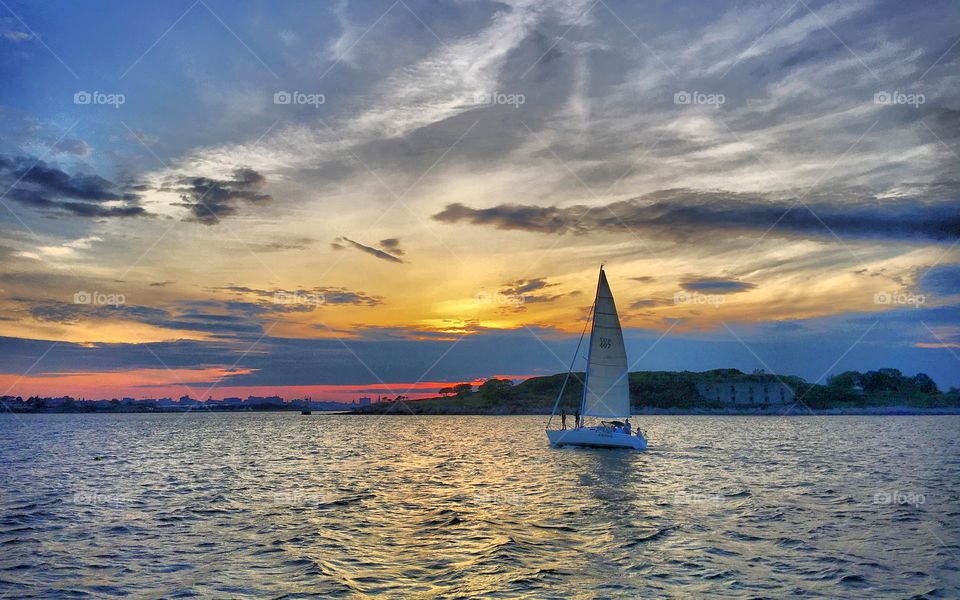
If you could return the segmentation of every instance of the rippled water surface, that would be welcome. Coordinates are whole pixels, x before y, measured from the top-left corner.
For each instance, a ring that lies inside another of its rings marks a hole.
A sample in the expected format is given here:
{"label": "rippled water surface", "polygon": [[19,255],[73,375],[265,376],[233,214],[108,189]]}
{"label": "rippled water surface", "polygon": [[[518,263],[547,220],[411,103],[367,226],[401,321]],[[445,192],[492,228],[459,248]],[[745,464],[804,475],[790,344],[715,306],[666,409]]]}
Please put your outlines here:
{"label": "rippled water surface", "polygon": [[652,444],[648,452],[554,449],[546,444],[541,417],[440,417],[250,414],[3,415],[0,419],[0,597],[117,596],[146,597],[354,597],[375,593],[388,597],[666,597],[670,596],[773,597],[799,593],[815,597],[957,597],[960,593],[960,417],[646,417],[640,421]]}

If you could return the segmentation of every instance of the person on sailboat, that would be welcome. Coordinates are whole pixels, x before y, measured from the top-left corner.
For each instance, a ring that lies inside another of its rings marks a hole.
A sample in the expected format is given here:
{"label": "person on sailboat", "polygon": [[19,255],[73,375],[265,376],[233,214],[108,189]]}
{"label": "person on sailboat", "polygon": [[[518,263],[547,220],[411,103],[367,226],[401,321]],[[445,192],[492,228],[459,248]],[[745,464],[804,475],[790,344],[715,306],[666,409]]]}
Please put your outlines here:
{"label": "person on sailboat", "polygon": [[565,409],[561,409],[561,419],[562,429],[566,430],[566,414]]}
{"label": "person on sailboat", "polygon": [[581,425],[581,419],[580,412],[579,408],[577,408],[575,414],[575,429],[579,429]]}
{"label": "person on sailboat", "polygon": [[627,435],[631,435],[631,425],[629,419],[626,419],[623,428],[623,432]]}

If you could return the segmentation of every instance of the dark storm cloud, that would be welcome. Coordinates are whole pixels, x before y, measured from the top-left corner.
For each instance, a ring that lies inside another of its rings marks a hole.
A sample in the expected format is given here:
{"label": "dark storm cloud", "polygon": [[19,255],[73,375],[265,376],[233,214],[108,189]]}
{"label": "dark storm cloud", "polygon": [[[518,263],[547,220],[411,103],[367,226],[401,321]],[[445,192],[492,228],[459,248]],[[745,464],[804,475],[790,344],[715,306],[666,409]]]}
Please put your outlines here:
{"label": "dark storm cloud", "polygon": [[[341,236],[331,243],[331,248],[335,250],[343,250],[350,247],[371,255],[375,257],[390,262],[401,263],[405,262],[397,256],[388,252],[389,251],[379,249],[359,243],[344,236]],[[384,247],[389,249],[391,246],[383,242],[391,242],[398,244],[398,240],[390,238],[381,242]],[[401,250],[398,254],[403,254]]]}
{"label": "dark storm cloud", "polygon": [[206,225],[215,225],[223,218],[237,214],[240,203],[260,204],[272,201],[272,196],[261,192],[266,180],[262,174],[250,168],[242,168],[235,171],[232,179],[214,179],[206,177],[188,177],[180,179],[175,186],[161,188],[167,191],[175,191],[180,193],[182,201],[179,205],[190,209],[190,216],[183,220],[196,222]]}
{"label": "dark storm cloud", "polygon": [[891,199],[839,204],[821,203],[795,206],[788,200],[773,200],[757,195],[677,189],[666,190],[638,198],[590,208],[583,205],[567,207],[503,204],[481,210],[458,203],[451,204],[432,218],[445,223],[465,222],[508,230],[563,234],[568,233],[581,234],[596,230],[623,232],[625,227],[652,235],[667,235],[681,240],[715,234],[719,230],[731,232],[767,229],[777,223],[771,233],[786,232],[795,235],[831,236],[831,230],[838,235],[865,238],[898,239],[923,238],[937,240],[960,239],[960,200],[956,199],[935,203],[912,199]]}
{"label": "dark storm cloud", "polygon": [[685,290],[691,292],[698,292],[708,294],[734,294],[752,289],[757,286],[752,283],[729,279],[711,278],[688,278],[680,282],[680,287]]}
{"label": "dark storm cloud", "polygon": [[[0,156],[0,181],[9,190],[7,195],[19,203],[39,209],[90,218],[109,217],[130,217],[146,215],[146,211],[139,205],[139,195],[122,189],[116,184],[97,175],[75,173],[71,174],[31,157],[18,157]],[[103,206],[103,202],[123,202],[121,206]]]}

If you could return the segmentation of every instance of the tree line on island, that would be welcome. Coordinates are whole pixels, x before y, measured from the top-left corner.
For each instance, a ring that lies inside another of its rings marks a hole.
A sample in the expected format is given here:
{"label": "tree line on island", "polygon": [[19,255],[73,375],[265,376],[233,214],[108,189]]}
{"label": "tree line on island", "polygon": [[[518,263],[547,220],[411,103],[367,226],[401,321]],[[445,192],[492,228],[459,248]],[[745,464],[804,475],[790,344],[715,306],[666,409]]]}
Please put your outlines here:
{"label": "tree line on island", "polygon": [[[914,409],[960,408],[960,388],[942,392],[932,378],[923,372],[909,377],[893,367],[863,372],[849,371],[830,376],[824,384],[809,383],[801,377],[775,375],[759,370],[746,374],[736,369],[719,369],[702,372],[641,371],[629,373],[629,387],[634,413],[652,410],[703,411],[721,411],[736,412],[738,407],[702,394],[703,384],[765,383],[786,385],[793,393],[793,399],[786,404],[796,404],[801,414],[805,407],[815,410],[899,407]],[[551,412],[566,373],[540,377],[534,377],[515,384],[511,380],[492,377],[477,385],[466,382],[440,388],[438,397],[404,403],[405,409],[397,409],[395,403],[387,402],[353,411],[358,413],[437,414],[542,414]],[[584,372],[573,372],[558,406],[570,412],[579,406],[583,390]],[[745,412],[777,411],[777,407],[760,400],[749,409],[739,406]]]}

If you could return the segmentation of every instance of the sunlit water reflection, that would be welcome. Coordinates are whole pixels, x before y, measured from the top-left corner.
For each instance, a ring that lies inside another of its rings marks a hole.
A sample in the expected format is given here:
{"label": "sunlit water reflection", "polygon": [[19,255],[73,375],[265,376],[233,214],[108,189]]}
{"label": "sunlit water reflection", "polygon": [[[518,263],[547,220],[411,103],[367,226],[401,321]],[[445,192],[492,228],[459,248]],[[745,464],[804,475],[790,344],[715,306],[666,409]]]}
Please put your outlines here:
{"label": "sunlit water reflection", "polygon": [[640,421],[652,444],[647,453],[549,448],[540,417],[439,417],[200,413],[183,415],[2,415],[0,446],[0,597],[91,595],[250,597],[354,596],[547,597],[781,596],[797,592],[826,597],[956,597],[960,592],[960,417],[645,417]]}

